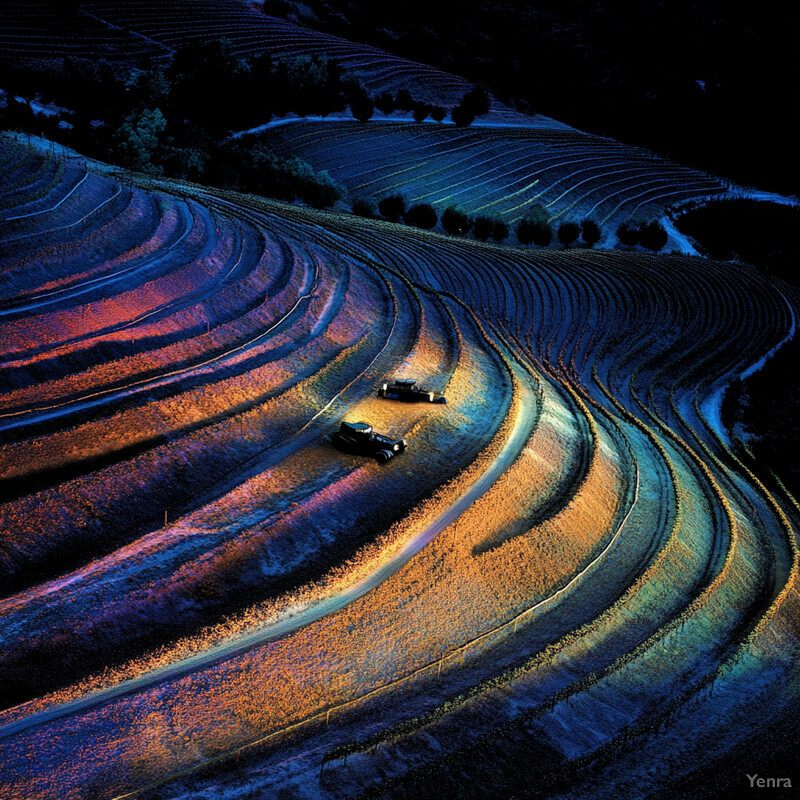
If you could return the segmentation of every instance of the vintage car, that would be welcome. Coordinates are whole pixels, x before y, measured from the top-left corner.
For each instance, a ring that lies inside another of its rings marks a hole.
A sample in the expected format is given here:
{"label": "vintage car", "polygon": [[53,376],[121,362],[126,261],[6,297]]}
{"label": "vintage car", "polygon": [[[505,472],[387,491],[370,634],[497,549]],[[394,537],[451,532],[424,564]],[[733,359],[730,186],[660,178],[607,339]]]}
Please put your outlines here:
{"label": "vintage car", "polygon": [[394,439],[374,432],[372,426],[363,422],[348,422],[342,421],[338,430],[327,437],[331,444],[348,453],[372,457],[383,464],[406,449],[407,443],[404,438]]}
{"label": "vintage car", "polygon": [[390,383],[386,382],[382,384],[378,391],[378,396],[390,399],[411,402],[426,402],[443,404],[447,402],[443,394],[427,389],[423,389],[416,385],[416,379],[404,378],[401,379],[395,379]]}

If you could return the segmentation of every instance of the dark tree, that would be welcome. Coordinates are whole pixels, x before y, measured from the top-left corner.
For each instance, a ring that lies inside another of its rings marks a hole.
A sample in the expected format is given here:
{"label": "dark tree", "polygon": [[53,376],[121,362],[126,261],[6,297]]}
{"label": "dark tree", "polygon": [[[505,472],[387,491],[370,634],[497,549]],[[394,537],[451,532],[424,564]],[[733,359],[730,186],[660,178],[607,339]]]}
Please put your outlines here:
{"label": "dark tree", "polygon": [[503,220],[495,220],[492,231],[492,237],[495,241],[500,242],[504,241],[508,237],[509,231],[508,225]]}
{"label": "dark tree", "polygon": [[375,206],[371,201],[361,198],[356,198],[352,204],[352,213],[357,216],[373,219],[377,217],[377,212]]}
{"label": "dark tree", "polygon": [[396,107],[396,99],[390,92],[384,91],[379,95],[375,101],[375,106],[377,110],[387,115],[392,113]]}
{"label": "dark tree", "polygon": [[566,248],[576,241],[581,231],[580,227],[575,222],[566,222],[559,226],[558,231],[558,239]]}
{"label": "dark tree", "polygon": [[326,171],[315,172],[309,163],[297,157],[281,156],[260,143],[249,147],[236,141],[221,147],[215,159],[214,169],[220,171],[223,177],[242,190],[262,194],[287,200],[299,199],[315,208],[329,207],[344,195],[343,189],[337,185]]}
{"label": "dark tree", "polygon": [[425,103],[421,102],[417,102],[414,107],[413,114],[414,120],[418,122],[422,122],[427,117],[431,110],[431,106]]}
{"label": "dark tree", "polygon": [[657,222],[653,221],[641,228],[640,229],[640,243],[645,247],[656,252],[660,251],[666,244],[668,240],[668,235],[662,226]]}
{"label": "dark tree", "polygon": [[328,208],[341,198],[344,193],[341,187],[337,185],[327,172],[324,170],[319,173],[309,175],[301,180],[298,194],[299,198],[312,207],[318,209]]}
{"label": "dark tree", "polygon": [[446,209],[442,215],[441,219],[442,225],[447,232],[454,235],[464,235],[469,231],[472,226],[472,221],[466,213],[460,209],[452,206]]}
{"label": "dark tree", "polygon": [[151,107],[155,106],[168,108],[170,102],[171,86],[166,73],[160,66],[147,70],[142,70],[133,77],[129,90],[129,96],[132,104],[141,104],[146,107]]}
{"label": "dark tree", "polygon": [[94,115],[93,119],[102,118],[106,125],[112,129],[119,126],[132,111],[129,93],[115,68],[105,59],[96,60],[82,58],[66,57],[62,77],[65,90],[62,101],[79,115]]}
{"label": "dark tree", "polygon": [[408,89],[403,88],[398,91],[396,98],[396,105],[398,109],[406,111],[411,111],[414,105],[414,101]]}
{"label": "dark tree", "polygon": [[264,14],[277,17],[285,17],[294,10],[292,4],[286,0],[264,0],[262,7],[262,10]]}
{"label": "dark tree", "polygon": [[462,105],[459,105],[451,110],[451,119],[458,127],[467,127],[475,120],[475,113],[470,109]]}
{"label": "dark tree", "polygon": [[178,176],[184,179],[199,182],[204,179],[209,156],[208,151],[194,148],[182,148],[174,147],[171,142],[167,142],[161,149],[159,160],[167,174]]}
{"label": "dark tree", "polygon": [[545,223],[535,223],[533,233],[533,243],[541,247],[548,247],[552,240],[552,230],[549,224]]}
{"label": "dark tree", "polygon": [[537,215],[532,217],[528,216],[519,223],[517,227],[517,237],[520,244],[527,245],[533,243],[539,246],[545,247],[549,245],[552,239],[552,231],[548,223],[544,222]]}
{"label": "dark tree", "polygon": [[35,130],[36,126],[35,122],[36,116],[28,103],[21,100],[17,100],[12,94],[8,94],[5,108],[0,108],[0,120],[2,126],[11,130],[28,131]]}
{"label": "dark tree", "polygon": [[494,221],[491,217],[483,216],[478,216],[474,222],[473,231],[476,238],[482,241],[486,241],[492,233],[494,225]]}
{"label": "dark tree", "polygon": [[437,122],[442,122],[446,115],[445,109],[437,105],[432,107],[431,114],[432,119]]}
{"label": "dark tree", "polygon": [[624,223],[617,228],[617,238],[621,244],[627,247],[633,247],[640,243],[640,234],[639,230],[628,225],[627,223]]}
{"label": "dark tree", "polygon": [[591,247],[595,245],[601,239],[601,232],[597,223],[592,220],[584,220],[581,225],[582,237],[586,244]]}
{"label": "dark tree", "polygon": [[429,203],[412,205],[406,212],[404,216],[405,222],[409,225],[424,229],[431,229],[437,224],[437,215],[435,210]]}
{"label": "dark tree", "polygon": [[165,76],[172,87],[170,116],[180,120],[189,119],[210,131],[221,133],[228,129],[236,129],[242,103],[240,99],[247,72],[246,64],[235,56],[230,40],[224,38],[190,45],[178,51]]}
{"label": "dark tree", "polygon": [[390,195],[380,200],[378,204],[378,209],[383,217],[390,220],[396,220],[405,213],[405,199],[400,195]]}
{"label": "dark tree", "polygon": [[160,110],[157,108],[152,110],[146,109],[133,113],[127,117],[124,123],[114,134],[114,142],[116,155],[120,162],[129,169],[155,174],[161,174],[162,168],[153,163],[153,158],[159,146],[161,136],[166,128],[166,121]]}
{"label": "dark tree", "polygon": [[800,207],[753,200],[729,199],[709,203],[682,214],[677,221],[679,230],[692,236],[700,246],[705,255],[718,260],[738,259],[757,266],[795,285],[800,285],[800,238],[797,234],[800,229]]}
{"label": "dark tree", "polygon": [[527,208],[525,218],[527,220],[545,225],[549,225],[549,213],[545,207],[537,203],[530,203]]}
{"label": "dark tree", "polygon": [[[275,61],[270,76],[270,86],[258,89],[258,95],[267,97],[275,113],[293,111],[301,115],[312,113],[325,114],[345,108],[345,99],[351,99],[358,94],[366,94],[356,77],[350,76],[349,81],[343,81],[340,68],[336,62],[323,55],[300,55],[291,59]],[[234,94],[237,103],[241,104],[241,95]]]}
{"label": "dark tree", "polygon": [[489,94],[486,88],[482,86],[476,86],[464,95],[461,101],[461,105],[473,112],[476,117],[487,113],[490,109],[490,101]]}
{"label": "dark tree", "polygon": [[351,111],[356,120],[363,123],[369,120],[372,116],[374,112],[374,105],[371,99],[365,95],[357,95],[351,98],[350,104]]}

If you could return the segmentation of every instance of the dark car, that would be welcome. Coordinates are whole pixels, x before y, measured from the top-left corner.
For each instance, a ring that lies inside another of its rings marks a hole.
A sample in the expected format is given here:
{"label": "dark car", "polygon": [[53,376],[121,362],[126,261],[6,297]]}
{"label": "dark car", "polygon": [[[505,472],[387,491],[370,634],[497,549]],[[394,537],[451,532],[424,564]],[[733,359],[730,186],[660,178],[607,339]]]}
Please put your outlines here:
{"label": "dark car", "polygon": [[408,444],[404,438],[394,439],[374,432],[372,426],[363,422],[341,422],[339,430],[327,437],[334,446],[348,453],[373,457],[379,462],[384,463],[405,450]]}
{"label": "dark car", "polygon": [[386,382],[382,384],[378,391],[378,396],[384,398],[404,401],[409,402],[426,402],[443,404],[447,402],[443,394],[427,389],[423,389],[416,385],[416,379],[394,379],[391,383]]}

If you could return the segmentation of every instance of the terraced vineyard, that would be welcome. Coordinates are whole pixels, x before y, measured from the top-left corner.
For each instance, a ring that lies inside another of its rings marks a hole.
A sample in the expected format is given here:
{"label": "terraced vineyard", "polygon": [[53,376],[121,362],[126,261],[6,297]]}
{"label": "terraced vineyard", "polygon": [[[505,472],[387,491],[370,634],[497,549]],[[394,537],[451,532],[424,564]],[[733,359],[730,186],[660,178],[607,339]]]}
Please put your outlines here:
{"label": "terraced vineyard", "polygon": [[[464,79],[432,67],[395,56],[372,46],[356,43],[269,16],[242,0],[137,0],[136,4],[123,0],[101,0],[78,3],[75,15],[66,19],[49,2],[19,2],[11,0],[0,7],[0,53],[16,59],[52,59],[70,55],[80,57],[103,57],[113,60],[140,60],[165,61],[178,50],[189,45],[224,38],[229,40],[236,55],[245,57],[267,52],[278,58],[323,54],[336,60],[345,71],[358,72],[371,94],[408,88],[418,100],[454,107],[472,84]],[[494,100],[490,118],[512,120],[529,119]],[[569,130],[566,125],[538,116],[540,123]]]}
{"label": "terraced vineyard", "polygon": [[36,59],[61,58],[68,56],[105,58],[114,59],[162,58],[169,54],[167,50],[156,42],[109,24],[87,13],[72,15],[60,13],[54,3],[43,0],[34,0],[30,2],[15,2],[11,0],[0,7],[0,53],[5,57],[15,59]]}
{"label": "terraced vineyard", "polygon": [[533,203],[544,207],[553,222],[590,218],[613,234],[619,224],[630,219],[638,221],[662,215],[669,206],[689,199],[723,192],[725,188],[718,179],[665,161],[653,155],[614,141],[573,131],[559,131],[526,127],[460,129],[430,124],[319,122],[302,121],[267,128],[260,137],[279,153],[300,155],[316,168],[326,170],[355,197],[379,199],[398,192],[410,203],[428,202],[440,212],[454,204],[472,215],[492,215],[513,224],[524,217]]}
{"label": "terraced vineyard", "polygon": [[[773,496],[733,455],[718,416],[724,386],[795,334],[797,290],[747,269],[696,258],[582,251],[520,251],[173,182],[142,178],[5,136],[0,151],[0,323],[3,377],[0,404],[1,659],[0,780],[8,798],[212,797],[457,797],[529,790],[555,797],[647,796],[691,778],[746,747],[768,747],[798,712],[798,510],[790,498]],[[342,420],[365,420],[410,444],[386,465],[337,451],[322,438]],[[409,375],[447,396],[447,405],[399,403],[376,398],[375,387],[394,375]]]}

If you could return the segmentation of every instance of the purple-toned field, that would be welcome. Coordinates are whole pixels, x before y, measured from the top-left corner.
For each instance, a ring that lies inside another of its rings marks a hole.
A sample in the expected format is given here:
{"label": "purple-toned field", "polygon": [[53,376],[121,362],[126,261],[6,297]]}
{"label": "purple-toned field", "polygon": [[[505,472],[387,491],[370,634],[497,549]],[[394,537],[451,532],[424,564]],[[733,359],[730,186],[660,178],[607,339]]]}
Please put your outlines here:
{"label": "purple-toned field", "polygon": [[[794,334],[799,298],[795,288],[746,268],[683,256],[505,248],[181,183],[140,177],[6,134],[0,141],[0,321],[3,378],[0,404],[0,572],[2,579],[0,778],[4,798],[425,798],[477,796],[532,787],[551,797],[612,798],[674,790],[747,752],[766,752],[798,712],[798,510],[790,498],[771,494],[735,456],[718,416],[722,389]],[[339,451],[322,437],[344,420],[363,420],[410,445],[386,464]],[[403,403],[375,396],[379,384],[406,375],[447,396],[447,404]]]}

